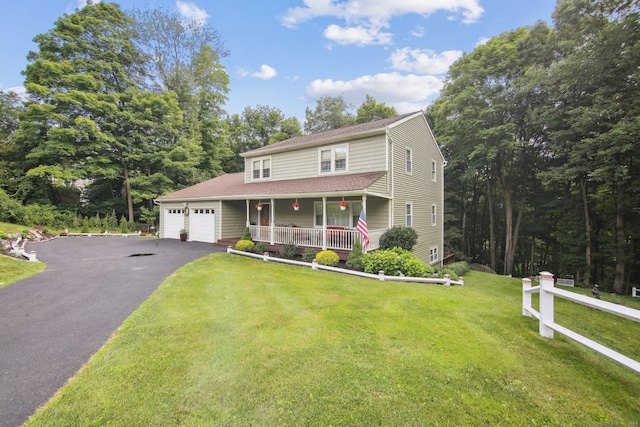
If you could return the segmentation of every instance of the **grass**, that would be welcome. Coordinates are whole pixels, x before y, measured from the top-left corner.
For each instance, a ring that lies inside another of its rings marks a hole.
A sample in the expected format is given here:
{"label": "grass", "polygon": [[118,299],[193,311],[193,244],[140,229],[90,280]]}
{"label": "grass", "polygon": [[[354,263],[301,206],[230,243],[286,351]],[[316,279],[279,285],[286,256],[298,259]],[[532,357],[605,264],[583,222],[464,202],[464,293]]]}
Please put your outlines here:
{"label": "grass", "polygon": [[[390,283],[272,263],[225,254],[215,254],[185,266],[165,282],[121,327],[89,363],[26,424],[30,426],[65,425],[143,425],[147,426],[254,425],[572,425],[620,424],[633,425],[640,421],[640,375],[560,336],[551,341],[538,336],[536,320],[521,316],[521,289],[520,280],[474,272],[465,277],[465,287]],[[558,317],[614,339],[627,356],[638,355],[639,324],[621,319],[611,331],[601,325],[610,320],[593,310],[558,301]]]}
{"label": "grass", "polygon": [[25,230],[29,230],[31,228],[28,226],[3,222],[0,222],[0,235],[11,233],[19,233]]}
{"label": "grass", "polygon": [[[7,256],[0,255],[0,288],[38,273],[44,269],[46,265],[39,262],[31,262],[14,258]],[[28,227],[23,225],[0,222],[0,235],[11,233],[19,233],[24,230],[28,230]]]}
{"label": "grass", "polygon": [[31,262],[14,258],[8,256],[0,255],[0,288],[38,273],[42,271],[47,266],[43,263],[37,262]]}

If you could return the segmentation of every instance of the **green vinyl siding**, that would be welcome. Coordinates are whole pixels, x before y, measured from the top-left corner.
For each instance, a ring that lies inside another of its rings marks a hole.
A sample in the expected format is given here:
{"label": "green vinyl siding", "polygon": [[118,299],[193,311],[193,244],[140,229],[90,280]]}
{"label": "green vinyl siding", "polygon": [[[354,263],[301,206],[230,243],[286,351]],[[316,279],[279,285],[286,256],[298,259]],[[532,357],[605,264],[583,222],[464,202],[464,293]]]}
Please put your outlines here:
{"label": "green vinyl siding", "polygon": [[[437,246],[440,254],[443,253],[442,203],[443,191],[441,173],[444,162],[440,151],[423,117],[418,116],[392,127],[389,131],[389,136],[391,141],[393,165],[393,224],[404,226],[406,222],[406,206],[409,201],[412,205],[412,217],[413,227],[418,233],[418,241],[414,249],[415,254],[424,261],[428,262],[430,248]],[[406,174],[406,154],[408,148],[412,153],[412,174]],[[437,221],[434,227],[431,220],[432,205],[436,205]],[[436,162],[436,172],[438,179],[434,182],[432,178],[432,160]]]}
{"label": "green vinyl siding", "polygon": [[216,210],[216,213],[220,212],[220,214],[217,218],[216,223],[216,233],[221,232],[218,235],[220,239],[225,238],[237,238],[241,237],[246,226],[246,203],[243,199],[242,201],[218,201],[219,210]]}
{"label": "green vinyl siding", "polygon": [[[335,172],[335,174],[347,174],[381,171],[386,169],[385,161],[386,157],[385,145],[386,139],[384,134],[345,142],[327,144],[326,146],[317,146],[277,153],[271,155],[271,181],[310,178],[319,177],[319,151],[321,147],[335,147],[344,145],[348,146],[348,172]],[[245,158],[245,182],[251,182],[252,161],[257,158]]]}

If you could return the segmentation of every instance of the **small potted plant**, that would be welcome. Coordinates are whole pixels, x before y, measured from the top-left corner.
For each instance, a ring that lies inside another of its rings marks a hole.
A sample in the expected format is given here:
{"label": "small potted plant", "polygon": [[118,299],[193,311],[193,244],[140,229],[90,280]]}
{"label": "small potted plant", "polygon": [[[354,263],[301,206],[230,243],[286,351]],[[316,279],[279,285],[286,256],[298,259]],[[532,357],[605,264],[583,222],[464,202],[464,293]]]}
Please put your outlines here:
{"label": "small potted plant", "polygon": [[345,201],[343,200],[338,203],[341,210],[343,211],[347,209],[348,205],[349,204]]}
{"label": "small potted plant", "polygon": [[180,240],[183,241],[183,242],[187,240],[187,233],[185,229],[181,229],[179,233],[180,233]]}
{"label": "small potted plant", "polygon": [[299,203],[296,201],[292,204],[294,211],[298,211],[300,207]]}
{"label": "small potted plant", "polygon": [[263,206],[262,203],[258,202],[255,206],[258,211],[261,211]]}

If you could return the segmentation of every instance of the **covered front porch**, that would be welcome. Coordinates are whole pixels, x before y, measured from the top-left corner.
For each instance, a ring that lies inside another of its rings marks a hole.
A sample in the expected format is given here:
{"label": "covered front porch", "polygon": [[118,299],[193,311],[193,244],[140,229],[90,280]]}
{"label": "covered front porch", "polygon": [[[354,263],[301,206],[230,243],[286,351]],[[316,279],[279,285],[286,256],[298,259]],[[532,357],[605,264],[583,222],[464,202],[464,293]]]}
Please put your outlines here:
{"label": "covered front porch", "polygon": [[388,229],[389,219],[389,201],[385,198],[361,196],[357,198],[351,197],[328,197],[304,199],[246,199],[246,225],[249,229],[254,242],[262,242],[272,245],[294,244],[300,247],[307,247],[340,251],[351,251],[359,238],[362,242],[362,234],[356,229],[360,215],[363,209],[366,215],[369,243],[367,251],[378,249],[380,236]]}

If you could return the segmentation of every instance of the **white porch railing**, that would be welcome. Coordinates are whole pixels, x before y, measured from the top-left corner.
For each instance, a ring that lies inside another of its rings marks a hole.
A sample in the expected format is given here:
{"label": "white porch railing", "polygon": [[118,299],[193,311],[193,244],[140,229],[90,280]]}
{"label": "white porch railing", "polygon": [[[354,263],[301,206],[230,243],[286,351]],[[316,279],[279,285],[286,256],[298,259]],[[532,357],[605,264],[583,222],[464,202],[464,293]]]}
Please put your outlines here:
{"label": "white porch railing", "polygon": [[[539,334],[547,338],[553,338],[556,331],[577,342],[596,351],[633,370],[640,373],[640,362],[634,360],[606,347],[554,322],[554,295],[580,304],[639,322],[640,322],[640,310],[634,309],[594,298],[559,289],[554,286],[553,274],[546,272],[540,272],[540,286],[531,287],[531,280],[527,278],[523,279],[523,299],[522,314],[529,317],[533,316],[539,320]],[[532,308],[531,302],[533,293],[540,293],[539,312]]]}
{"label": "white porch railing", "polygon": [[[323,248],[324,244],[323,230],[319,228],[314,228],[265,226],[251,225],[249,228],[251,236],[254,241],[276,244],[294,244],[298,246]],[[352,250],[354,242],[361,237],[357,230],[328,228],[326,231],[326,249],[345,250]],[[370,230],[369,235],[370,243],[367,250],[379,249],[379,240],[385,229],[378,230]]]}

